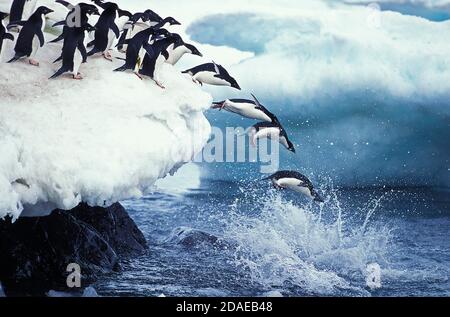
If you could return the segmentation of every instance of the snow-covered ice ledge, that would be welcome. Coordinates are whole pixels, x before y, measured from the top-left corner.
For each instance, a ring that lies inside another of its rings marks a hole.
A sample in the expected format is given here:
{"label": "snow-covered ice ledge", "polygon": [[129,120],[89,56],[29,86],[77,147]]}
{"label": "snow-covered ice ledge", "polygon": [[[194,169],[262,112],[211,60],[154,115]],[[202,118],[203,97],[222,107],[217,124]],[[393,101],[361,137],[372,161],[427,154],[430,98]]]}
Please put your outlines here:
{"label": "snow-covered ice ledge", "polygon": [[56,80],[47,80],[58,67],[51,64],[60,52],[60,45],[47,45],[38,52],[41,67],[34,67],[23,61],[12,64],[0,63],[0,218],[10,215],[16,218],[20,216],[42,216],[57,208],[68,210],[73,208],[83,201],[93,206],[107,206],[120,200],[138,197],[150,192],[155,181],[174,171],[200,151],[208,139],[211,127],[202,112],[210,105],[211,97],[170,65],[165,65],[161,77],[167,89],[163,90],[149,80],[140,80],[131,73],[115,73],[111,70],[123,63],[119,60],[111,63],[100,57],[92,57],[81,69],[85,77],[83,81],[75,81],[63,76]]}

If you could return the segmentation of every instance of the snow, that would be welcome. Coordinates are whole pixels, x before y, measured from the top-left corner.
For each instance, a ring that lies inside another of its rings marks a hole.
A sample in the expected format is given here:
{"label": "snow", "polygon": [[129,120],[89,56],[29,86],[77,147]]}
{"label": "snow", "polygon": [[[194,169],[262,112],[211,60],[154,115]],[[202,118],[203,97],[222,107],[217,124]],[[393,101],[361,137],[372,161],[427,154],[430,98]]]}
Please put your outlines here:
{"label": "snow", "polygon": [[[93,205],[106,206],[123,199],[140,197],[152,191],[152,187],[156,180],[174,172],[203,148],[210,134],[210,125],[202,113],[211,103],[211,96],[203,91],[188,78],[170,65],[164,65],[161,78],[167,89],[158,88],[150,79],[140,80],[131,73],[116,73],[112,71],[123,63],[120,59],[112,63],[100,57],[93,57],[80,69],[85,78],[81,81],[72,80],[69,74],[54,80],[47,80],[59,66],[50,64],[60,52],[60,44],[45,45],[38,53],[37,57],[41,63],[40,67],[32,67],[25,60],[10,64],[0,63],[0,146],[2,154],[0,158],[0,218],[8,214],[14,217],[44,215],[55,208],[72,209],[82,201]],[[12,43],[7,43],[3,60],[9,57]]]}

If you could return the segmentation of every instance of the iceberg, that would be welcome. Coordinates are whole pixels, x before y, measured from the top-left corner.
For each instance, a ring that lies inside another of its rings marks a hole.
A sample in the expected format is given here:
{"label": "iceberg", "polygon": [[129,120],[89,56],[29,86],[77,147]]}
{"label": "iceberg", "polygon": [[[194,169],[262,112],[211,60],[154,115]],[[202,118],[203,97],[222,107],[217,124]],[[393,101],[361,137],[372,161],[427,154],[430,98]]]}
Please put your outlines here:
{"label": "iceberg", "polygon": [[[47,44],[38,53],[41,67],[33,67],[23,60],[12,64],[0,63],[0,166],[0,218],[10,215],[14,218],[21,216],[44,216],[56,208],[67,210],[74,208],[82,201],[92,206],[108,206],[120,200],[139,197],[150,192],[155,181],[173,173],[185,163],[190,161],[203,147],[208,139],[211,127],[203,113],[212,101],[211,97],[170,65],[164,65],[161,75],[167,89],[158,88],[151,80],[140,80],[131,73],[115,73],[111,71],[122,63],[119,59],[112,63],[100,57],[90,58],[87,64],[83,64],[81,71],[85,77],[82,81],[72,80],[70,75],[54,80],[47,80],[59,66],[50,62],[58,57],[61,46],[57,44]],[[9,57],[12,44],[7,44],[3,61]]]}

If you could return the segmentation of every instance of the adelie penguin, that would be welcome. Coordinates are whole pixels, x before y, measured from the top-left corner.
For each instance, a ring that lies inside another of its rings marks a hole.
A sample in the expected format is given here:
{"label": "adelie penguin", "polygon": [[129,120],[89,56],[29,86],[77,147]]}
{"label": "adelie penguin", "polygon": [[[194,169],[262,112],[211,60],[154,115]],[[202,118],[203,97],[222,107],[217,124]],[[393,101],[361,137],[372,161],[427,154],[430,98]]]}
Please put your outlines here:
{"label": "adelie penguin", "polygon": [[80,66],[86,58],[86,50],[84,46],[85,31],[92,31],[94,28],[90,25],[86,23],[85,25],[81,27],[71,28],[67,29],[65,33],[64,43],[62,51],[62,67],[49,79],[53,79],[67,72],[71,72],[74,79],[83,79],[79,71]]}
{"label": "adelie penguin", "polygon": [[39,66],[39,62],[36,60],[34,58],[39,48],[43,46],[45,42],[43,33],[45,26],[45,15],[46,15],[54,11],[44,6],[41,6],[32,14],[28,21],[24,21],[16,22],[17,25],[23,26],[20,32],[14,49],[15,55],[8,63],[14,62],[23,57],[28,57],[30,65]]}
{"label": "adelie penguin", "polygon": [[277,140],[281,144],[287,149],[295,154],[295,148],[293,144],[289,139],[287,134],[285,130],[278,121],[272,122],[261,122],[256,124],[248,129],[248,133],[253,146],[256,146],[258,138],[259,139],[267,138],[273,140]]}
{"label": "adelie penguin", "polygon": [[222,66],[213,62],[211,63],[206,63],[184,71],[182,72],[190,75],[195,83],[215,85],[218,86],[229,86],[236,89],[241,90],[241,89],[236,80],[232,77],[229,74]]}
{"label": "adelie penguin", "polygon": [[93,47],[87,55],[90,56],[97,53],[102,53],[105,59],[112,61],[112,57],[110,51],[113,45],[115,40],[119,38],[120,34],[119,28],[115,22],[119,15],[118,12],[118,8],[117,4],[108,2],[101,5],[104,9],[98,21],[95,26],[95,38],[93,42],[87,45],[93,44]]}
{"label": "adelie penguin", "polygon": [[202,53],[193,45],[186,43],[184,41],[176,45],[175,44],[171,45],[172,46],[168,48],[169,56],[168,60],[166,62],[172,65],[174,65],[186,54],[190,54],[198,56],[203,57]]}
{"label": "adelie penguin", "polygon": [[274,187],[278,189],[289,189],[302,194],[315,201],[316,202],[323,203],[324,201],[314,188],[312,182],[305,176],[298,172],[294,171],[280,171],[264,179],[265,180],[271,180]]}
{"label": "adelie penguin", "polygon": [[169,46],[182,40],[180,36],[176,34],[171,34],[164,39],[156,41],[151,45],[154,54],[147,54],[144,58],[141,69],[139,70],[139,74],[150,77],[152,79],[153,79],[158,86],[163,89],[165,88],[160,81],[159,76],[160,70],[162,66],[167,60],[169,58],[169,54],[167,50]]}
{"label": "adelie penguin", "polygon": [[225,110],[242,116],[251,119],[259,120],[267,122],[278,122],[278,120],[274,114],[273,114],[259,102],[257,98],[252,94],[254,100],[242,99],[227,99],[223,101],[213,103],[212,109]]}
{"label": "adelie penguin", "polygon": [[8,15],[7,13],[0,12],[0,56],[1,58],[2,49],[4,40],[7,40],[14,41],[14,37],[12,34],[8,33],[6,27],[3,22],[4,20]]}
{"label": "adelie penguin", "polygon": [[12,3],[10,11],[10,22],[8,26],[8,29],[13,29],[18,26],[19,26],[18,22],[26,20],[30,17],[34,10],[35,9],[37,0],[13,0]]}
{"label": "adelie penguin", "polygon": [[125,64],[113,71],[120,71],[133,70],[138,77],[142,79],[139,73],[142,64],[146,54],[153,55],[154,53],[152,47],[150,43],[154,43],[149,39],[153,36],[165,36],[170,35],[168,31],[164,29],[155,29],[150,27],[145,30],[138,32],[133,38],[125,40],[124,43],[128,45],[126,53]]}

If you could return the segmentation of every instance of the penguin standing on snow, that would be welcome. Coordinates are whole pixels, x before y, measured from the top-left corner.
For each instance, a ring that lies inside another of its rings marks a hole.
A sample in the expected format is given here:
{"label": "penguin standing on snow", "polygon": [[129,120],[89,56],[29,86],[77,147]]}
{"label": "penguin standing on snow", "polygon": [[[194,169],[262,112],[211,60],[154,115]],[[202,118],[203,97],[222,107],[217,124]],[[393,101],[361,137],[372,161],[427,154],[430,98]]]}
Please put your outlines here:
{"label": "penguin standing on snow", "polygon": [[165,87],[160,83],[159,76],[160,70],[163,64],[168,60],[169,56],[167,49],[170,45],[181,41],[181,37],[176,34],[171,34],[164,39],[156,41],[150,46],[152,46],[153,54],[151,55],[149,54],[145,55],[139,74],[143,75],[148,76],[155,81],[155,82],[160,88],[165,89]]}
{"label": "penguin standing on snow", "polygon": [[7,32],[6,26],[3,24],[3,20],[9,15],[6,13],[0,12],[0,57],[2,52],[3,42],[5,40],[9,40],[14,41],[14,37],[12,34],[8,33]]}
{"label": "penguin standing on snow", "polygon": [[252,94],[254,101],[246,99],[227,99],[223,101],[213,103],[212,109],[216,109],[225,110],[230,112],[235,113],[247,118],[259,120],[267,122],[278,122],[278,120],[274,114],[273,114],[259,102],[257,98]]}
{"label": "penguin standing on snow", "polygon": [[13,0],[12,3],[10,11],[10,22],[7,29],[11,29],[15,26],[19,26],[18,25],[17,23],[21,21],[26,20],[30,17],[34,10],[35,9],[37,0]]}
{"label": "penguin standing on snow", "polygon": [[112,61],[112,57],[110,53],[110,49],[111,49],[115,40],[119,38],[120,32],[118,27],[115,21],[118,17],[118,8],[117,4],[113,3],[104,3],[102,5],[104,9],[95,27],[95,38],[92,43],[93,47],[91,51],[86,55],[89,56],[101,52],[106,59]]}
{"label": "penguin standing on snow", "polygon": [[257,140],[265,138],[276,140],[280,143],[290,151],[295,153],[295,148],[293,144],[289,139],[287,134],[285,130],[277,120],[274,122],[260,122],[253,126],[249,130],[249,136],[253,146],[256,146]]}
{"label": "penguin standing on snow", "polygon": [[196,83],[200,83],[201,85],[206,84],[221,86],[229,86],[241,90],[241,89],[236,80],[232,77],[229,74],[222,66],[213,62],[200,65],[190,69],[183,71],[183,73],[186,73],[192,76],[192,80]]}
{"label": "penguin standing on snow", "polygon": [[169,59],[167,61],[168,64],[174,65],[181,59],[183,55],[188,54],[196,55],[202,57],[203,57],[202,53],[193,45],[186,43],[183,41],[179,43],[171,45],[172,46],[168,48],[169,55]]}
{"label": "penguin standing on snow", "polygon": [[24,21],[16,22],[17,25],[22,25],[23,27],[19,34],[14,50],[15,50],[15,55],[8,63],[14,62],[21,58],[25,56],[29,58],[29,63],[35,66],[39,66],[39,62],[34,59],[35,56],[39,48],[43,46],[45,42],[43,33],[45,26],[45,15],[46,15],[54,11],[44,6],[41,6],[32,14],[28,21]]}
{"label": "penguin standing on snow", "polygon": [[324,201],[314,188],[312,182],[305,176],[298,172],[294,171],[280,171],[264,179],[265,180],[271,180],[275,188],[280,189],[289,189],[302,194],[317,202],[323,203]]}
{"label": "penguin standing on snow", "polygon": [[145,30],[141,31],[131,38],[124,41],[127,46],[126,56],[124,65],[114,70],[114,71],[118,71],[133,70],[138,77],[142,79],[139,73],[145,54],[153,55],[154,53],[151,45],[149,44],[153,42],[149,39],[153,36],[165,36],[170,35],[168,31],[164,29],[155,29],[150,27]]}
{"label": "penguin standing on snow", "polygon": [[86,50],[84,46],[85,31],[92,31],[94,28],[90,25],[86,23],[84,26],[80,27],[72,28],[68,28],[65,33],[64,43],[62,51],[62,67],[49,79],[53,79],[67,72],[71,72],[74,80],[75,79],[79,80],[83,78],[79,72],[80,65],[86,60]]}

